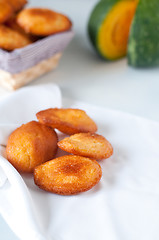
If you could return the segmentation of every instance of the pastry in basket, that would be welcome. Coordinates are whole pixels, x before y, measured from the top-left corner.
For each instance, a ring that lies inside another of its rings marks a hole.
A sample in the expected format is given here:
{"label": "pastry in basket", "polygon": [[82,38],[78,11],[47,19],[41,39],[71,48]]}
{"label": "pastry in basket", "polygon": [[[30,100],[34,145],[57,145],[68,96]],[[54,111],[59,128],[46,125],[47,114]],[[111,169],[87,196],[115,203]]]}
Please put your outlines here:
{"label": "pastry in basket", "polygon": [[7,158],[12,165],[20,172],[33,172],[34,168],[39,165],[53,158],[56,152],[57,148],[57,135],[54,130],[40,123],[35,121],[31,121],[30,123],[24,124],[20,127],[13,131],[9,137],[6,149]]}
{"label": "pastry in basket", "polygon": [[58,143],[59,148],[60,148],[65,151],[73,154],[91,158],[98,160],[109,158],[113,153],[113,149],[111,145],[108,140],[105,139],[102,135],[87,133],[78,133],[64,139],[59,142]]}
{"label": "pastry in basket", "polygon": [[72,24],[68,17],[67,17],[64,15],[48,9],[38,8],[27,8],[29,9],[25,9],[20,12],[17,17],[17,23],[28,33],[30,33],[34,35],[42,36],[46,36],[57,33],[69,30],[71,28]]}
{"label": "pastry in basket", "polygon": [[39,186],[40,188],[45,190],[51,192],[63,195],[70,195],[75,194],[86,191],[90,189],[97,184],[100,180],[102,175],[102,171],[100,166],[96,160],[92,160],[88,158],[77,156],[70,155],[66,155],[47,162],[35,168],[34,173],[34,178],[35,184]]}
{"label": "pastry in basket", "polygon": [[10,18],[13,13],[13,9],[9,3],[5,0],[0,0],[0,24],[4,22],[8,19]]}
{"label": "pastry in basket", "polygon": [[0,48],[10,51],[14,50],[14,49],[23,47],[31,43],[31,39],[26,36],[25,36],[19,32],[16,31],[4,25],[0,24]]}
{"label": "pastry in basket", "polygon": [[93,133],[97,131],[97,127],[94,121],[87,115],[85,111],[79,109],[75,109],[67,108],[68,109],[60,108],[51,108],[39,112],[36,114],[37,118],[40,122],[49,126],[53,128],[57,128],[60,131],[64,133],[69,135],[82,132],[89,132]]}
{"label": "pastry in basket", "polygon": [[20,10],[26,5],[27,1],[25,0],[6,0],[6,2],[8,2],[12,7],[15,12],[19,11]]}
{"label": "pastry in basket", "polygon": [[17,32],[18,32],[24,36],[25,37],[32,42],[34,42],[40,38],[36,36],[34,36],[25,32],[23,28],[20,27],[17,23],[16,19],[16,15],[12,15],[12,17],[8,20],[5,22],[5,25],[11,29],[16,31]]}

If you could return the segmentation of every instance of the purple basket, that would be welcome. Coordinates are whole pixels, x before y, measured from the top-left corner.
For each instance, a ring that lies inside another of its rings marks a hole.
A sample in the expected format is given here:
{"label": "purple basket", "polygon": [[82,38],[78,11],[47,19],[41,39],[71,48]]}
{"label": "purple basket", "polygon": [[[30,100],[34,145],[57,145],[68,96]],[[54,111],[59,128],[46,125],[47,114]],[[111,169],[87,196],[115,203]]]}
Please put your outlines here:
{"label": "purple basket", "polygon": [[0,49],[0,69],[1,69],[8,72],[12,74],[15,74],[26,70],[34,66],[40,62],[46,59],[50,58],[57,53],[62,52],[67,46],[73,37],[74,34],[72,30],[69,31],[60,33],[49,36],[39,40],[25,47],[17,49],[11,52],[3,51],[5,50]]}

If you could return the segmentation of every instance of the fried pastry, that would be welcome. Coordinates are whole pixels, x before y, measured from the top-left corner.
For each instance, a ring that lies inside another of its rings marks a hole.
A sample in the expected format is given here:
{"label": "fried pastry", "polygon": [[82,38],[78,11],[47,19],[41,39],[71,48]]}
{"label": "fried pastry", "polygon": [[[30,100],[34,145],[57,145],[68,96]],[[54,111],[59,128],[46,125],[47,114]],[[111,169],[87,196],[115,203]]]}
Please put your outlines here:
{"label": "fried pastry", "polygon": [[108,140],[105,139],[102,135],[87,133],[78,133],[64,139],[58,142],[58,147],[65,151],[73,154],[82,156],[99,160],[103,159],[108,158],[113,154],[113,149],[111,145]]}
{"label": "fried pastry", "polygon": [[12,165],[20,172],[33,172],[34,168],[39,165],[49,160],[53,159],[57,149],[57,135],[54,130],[40,123],[35,121],[31,121],[30,123],[24,124],[20,127],[13,131],[9,137],[6,149],[7,158]]}
{"label": "fried pastry", "polygon": [[9,3],[8,2],[4,0],[0,0],[0,24],[4,22],[8,19],[10,18],[13,13],[13,9]]}
{"label": "fried pastry", "polygon": [[51,192],[56,193],[62,195],[70,195],[75,194],[86,191],[90,189],[98,183],[102,175],[102,171],[100,166],[96,160],[92,160],[88,158],[81,157],[79,156],[67,155],[47,162],[35,168],[34,173],[34,181],[36,185],[45,190]]}
{"label": "fried pastry", "polygon": [[20,10],[26,5],[27,1],[28,0],[6,0],[12,7],[15,12],[19,11]]}
{"label": "fried pastry", "polygon": [[27,35],[23,29],[17,24],[16,19],[16,15],[13,15],[10,19],[5,22],[5,25],[13,30],[14,30],[23,34],[26,34]]}
{"label": "fried pastry", "polygon": [[29,9],[25,9],[20,12],[17,17],[17,23],[28,33],[30,33],[34,35],[42,36],[46,36],[57,33],[69,30],[71,28],[72,24],[68,17],[64,16],[64,15],[53,11],[48,9],[36,8],[27,8]]}
{"label": "fried pastry", "polygon": [[38,37],[32,35],[25,32],[24,29],[19,26],[16,21],[16,15],[13,15],[10,19],[5,22],[5,25],[11,29],[19,33],[29,40],[29,41],[34,42],[39,39],[38,38]]}
{"label": "fried pastry", "polygon": [[87,115],[85,111],[78,109],[73,109],[69,108],[67,109],[61,108],[62,109],[55,108],[51,108],[38,112],[36,115],[38,120],[42,123],[54,128],[56,128],[62,132],[67,134],[69,135],[82,132],[89,132],[93,133],[97,131],[97,127],[94,121]]}
{"label": "fried pastry", "polygon": [[17,48],[21,48],[31,43],[31,40],[27,37],[20,33],[16,31],[11,29],[8,27],[4,25],[0,24],[0,48],[2,48],[6,50],[11,51]]}

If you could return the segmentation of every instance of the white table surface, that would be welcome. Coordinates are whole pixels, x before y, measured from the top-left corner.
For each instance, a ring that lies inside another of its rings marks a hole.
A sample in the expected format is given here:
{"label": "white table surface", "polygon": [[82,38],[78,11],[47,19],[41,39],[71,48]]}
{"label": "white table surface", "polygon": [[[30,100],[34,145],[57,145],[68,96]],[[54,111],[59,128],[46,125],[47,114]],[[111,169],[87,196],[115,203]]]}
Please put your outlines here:
{"label": "white table surface", "polygon": [[[98,58],[91,46],[87,34],[87,24],[90,12],[94,5],[98,1],[92,0],[58,0],[60,1],[52,0],[30,0],[30,5],[35,6],[49,7],[63,13],[67,14],[73,22],[74,26],[75,36],[68,48],[64,52],[58,68],[54,71],[47,74],[34,81],[31,85],[36,85],[45,82],[52,82],[56,83],[60,86],[63,97],[73,98],[93,104],[127,112],[154,120],[159,122],[159,68],[149,69],[134,69],[128,66],[126,58],[112,63],[105,62]],[[0,239],[7,240],[18,240],[16,238],[2,218],[0,216]],[[0,98],[10,93],[10,92],[0,87]]]}

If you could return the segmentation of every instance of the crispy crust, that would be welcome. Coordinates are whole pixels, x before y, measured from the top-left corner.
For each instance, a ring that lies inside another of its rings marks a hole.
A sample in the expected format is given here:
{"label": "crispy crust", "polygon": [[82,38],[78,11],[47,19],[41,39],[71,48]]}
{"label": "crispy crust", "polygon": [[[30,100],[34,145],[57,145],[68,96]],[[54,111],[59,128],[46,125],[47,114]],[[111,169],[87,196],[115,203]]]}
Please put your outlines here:
{"label": "crispy crust", "polygon": [[17,17],[17,23],[28,33],[39,36],[46,36],[57,33],[69,30],[71,28],[72,24],[68,17],[64,16],[64,15],[53,11],[48,9],[36,8],[28,8],[30,9],[25,9],[20,12]]}
{"label": "crispy crust", "polygon": [[44,190],[62,195],[70,195],[75,194],[86,191],[90,189],[97,184],[100,180],[102,175],[102,171],[100,166],[96,160],[92,160],[88,158],[78,156],[68,155],[66,156],[60,157],[53,160],[47,162],[35,168],[34,173],[34,181],[37,186]]}
{"label": "crispy crust", "polygon": [[0,48],[2,48],[9,51],[14,50],[14,49],[23,47],[31,43],[31,40],[27,37],[16,31],[4,25],[0,24]]}
{"label": "crispy crust", "polygon": [[73,154],[91,158],[98,160],[109,158],[113,153],[113,149],[111,145],[108,140],[107,140],[102,136],[97,134],[85,133],[80,133],[71,136],[64,139],[59,142],[58,143],[59,148],[60,148],[65,151]]}
{"label": "crispy crust", "polygon": [[13,9],[9,3],[4,0],[0,0],[0,24],[5,22],[6,20],[10,18],[13,13]]}
{"label": "crispy crust", "polygon": [[85,111],[78,109],[72,109],[70,108],[66,109],[60,108],[62,109],[55,108],[51,108],[38,112],[36,115],[38,120],[42,123],[54,128],[56,128],[62,132],[67,134],[69,135],[82,132],[89,132],[93,133],[97,131],[97,127],[94,121],[87,115]]}
{"label": "crispy crust", "polygon": [[34,168],[42,163],[49,160],[53,158],[56,153],[57,149],[57,135],[54,130],[38,122],[34,121],[33,121],[26,124],[24,124],[20,127],[13,131],[9,137],[6,149],[7,157],[7,158],[12,165],[20,172],[33,172]]}

